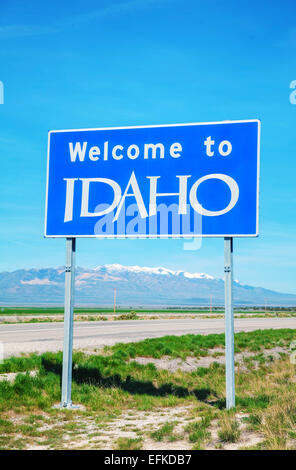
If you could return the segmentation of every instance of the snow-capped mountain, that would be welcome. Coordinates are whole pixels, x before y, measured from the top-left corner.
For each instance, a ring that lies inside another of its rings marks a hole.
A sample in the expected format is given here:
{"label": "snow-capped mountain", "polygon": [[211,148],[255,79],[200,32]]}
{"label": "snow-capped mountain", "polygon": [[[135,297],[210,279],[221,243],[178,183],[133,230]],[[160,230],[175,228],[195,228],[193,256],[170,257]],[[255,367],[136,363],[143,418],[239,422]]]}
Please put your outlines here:
{"label": "snow-capped mountain", "polygon": [[182,275],[188,278],[196,278],[200,279],[204,278],[209,279],[214,279],[214,277],[207,274],[201,273],[192,273],[181,271],[182,270],[176,271],[172,270],[162,267],[157,267],[153,268],[149,267],[131,266],[126,266],[118,264],[106,264],[106,265],[95,268],[95,270],[100,270],[105,267],[109,272],[115,271],[135,273],[142,273],[162,275],[171,275],[175,276],[178,275]]}
{"label": "snow-capped mountain", "polygon": [[[76,270],[76,304],[104,306],[113,304],[114,288],[116,288],[117,304],[124,306],[166,306],[170,305],[180,306],[209,305],[211,296],[213,305],[222,305],[224,301],[224,281],[204,273],[191,273],[184,271],[176,271],[162,267],[125,266],[118,264],[108,264],[91,269],[87,269],[79,267]],[[19,270],[0,273],[0,304],[62,304],[64,296],[64,267],[56,268]],[[258,287],[243,285],[235,280],[234,287],[234,300],[236,305],[265,305],[263,304],[282,306],[296,305],[296,295],[280,293]]]}

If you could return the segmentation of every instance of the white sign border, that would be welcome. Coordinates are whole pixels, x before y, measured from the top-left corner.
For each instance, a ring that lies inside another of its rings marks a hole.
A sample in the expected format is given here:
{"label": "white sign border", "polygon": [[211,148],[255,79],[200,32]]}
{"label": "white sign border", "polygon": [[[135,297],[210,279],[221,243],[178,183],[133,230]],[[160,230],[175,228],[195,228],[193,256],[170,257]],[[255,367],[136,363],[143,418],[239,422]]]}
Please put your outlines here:
{"label": "white sign border", "polygon": [[[208,238],[215,238],[236,237],[245,238],[247,237],[254,238],[259,236],[259,200],[260,160],[260,149],[261,121],[258,119],[250,119],[248,120],[228,120],[212,122],[185,123],[153,125],[133,126],[114,127],[92,128],[73,129],[53,130],[48,132],[47,165],[46,189],[45,212],[44,235],[45,238],[75,238],[120,239],[166,239],[170,238],[175,239]],[[246,123],[248,122],[255,122],[258,124],[257,147],[257,184],[256,207],[256,233],[252,234],[187,234],[147,235],[123,235],[71,235],[67,234],[63,235],[50,235],[46,234],[47,228],[48,190],[49,170],[50,140],[51,134],[56,133],[88,131],[99,131],[110,130],[131,129],[150,128],[173,127],[196,126],[209,125]]]}

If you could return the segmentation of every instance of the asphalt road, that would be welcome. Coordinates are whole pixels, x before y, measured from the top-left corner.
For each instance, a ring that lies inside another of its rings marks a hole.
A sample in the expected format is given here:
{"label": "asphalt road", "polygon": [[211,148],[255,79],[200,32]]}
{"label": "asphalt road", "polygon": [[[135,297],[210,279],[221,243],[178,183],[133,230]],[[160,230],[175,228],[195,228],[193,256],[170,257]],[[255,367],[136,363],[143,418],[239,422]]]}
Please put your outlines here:
{"label": "asphalt road", "polygon": [[[219,333],[224,332],[224,319],[161,319],[158,320],[110,321],[90,322],[74,322],[74,349],[91,350],[120,342],[128,342],[167,335],[200,334]],[[0,325],[0,354],[2,348],[5,357],[22,353],[34,352],[57,351],[63,349],[63,323],[33,323],[31,324],[10,324]],[[245,318],[243,319],[235,319],[235,331],[248,331],[271,328],[277,329],[282,328],[291,328],[296,329],[296,318]]]}

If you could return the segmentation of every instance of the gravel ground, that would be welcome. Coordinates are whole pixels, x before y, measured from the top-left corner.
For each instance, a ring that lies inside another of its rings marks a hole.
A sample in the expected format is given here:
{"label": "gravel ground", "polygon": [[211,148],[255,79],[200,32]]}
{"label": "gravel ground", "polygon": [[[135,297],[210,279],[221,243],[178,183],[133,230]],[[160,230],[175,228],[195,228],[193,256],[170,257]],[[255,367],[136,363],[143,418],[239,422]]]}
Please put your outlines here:
{"label": "gravel ground", "polygon": [[[120,438],[135,439],[142,439],[140,447],[144,450],[190,450],[194,445],[188,438],[188,434],[185,430],[189,423],[200,421],[201,417],[194,411],[192,406],[178,406],[173,408],[161,408],[153,412],[133,410],[128,410],[121,415],[102,426],[91,416],[87,417],[81,415],[74,418],[70,423],[76,423],[81,430],[74,435],[66,431],[61,438],[60,445],[62,449],[97,449],[112,450],[116,449]],[[212,421],[211,425],[208,429],[210,436],[204,449],[211,450],[221,449],[228,450],[233,450],[256,445],[264,439],[263,435],[248,430],[244,418],[248,415],[237,412],[236,416],[241,433],[238,441],[234,443],[222,443],[218,436],[219,423],[216,419]],[[174,424],[173,432],[170,437],[164,436],[161,441],[151,437],[151,433],[157,431],[166,423]],[[41,424],[37,431],[54,431],[64,424],[62,417],[49,423]],[[35,441],[27,445],[26,450],[46,450],[52,448],[44,443],[42,438],[38,437]],[[24,417],[18,415],[11,418],[18,425],[24,424]],[[45,417],[50,418],[44,414]]]}
{"label": "gravel ground", "polygon": [[[225,364],[225,350],[221,348],[216,348],[209,351],[209,355],[198,359],[194,357],[187,357],[185,361],[179,358],[173,359],[168,356],[158,359],[143,357],[138,357],[130,360],[144,365],[149,363],[153,363],[157,369],[164,369],[174,373],[178,370],[181,370],[185,372],[191,372],[195,370],[199,367],[208,367],[215,362],[221,364]],[[236,369],[240,368],[241,371],[247,369],[244,359],[254,357],[256,353],[246,351],[244,352],[235,354]],[[279,358],[281,353],[287,353],[289,349],[282,347],[276,347],[262,352],[266,357],[270,356],[275,360]],[[253,367],[258,367],[259,363],[258,361],[254,361]],[[217,356],[215,354],[217,353],[222,355]]]}

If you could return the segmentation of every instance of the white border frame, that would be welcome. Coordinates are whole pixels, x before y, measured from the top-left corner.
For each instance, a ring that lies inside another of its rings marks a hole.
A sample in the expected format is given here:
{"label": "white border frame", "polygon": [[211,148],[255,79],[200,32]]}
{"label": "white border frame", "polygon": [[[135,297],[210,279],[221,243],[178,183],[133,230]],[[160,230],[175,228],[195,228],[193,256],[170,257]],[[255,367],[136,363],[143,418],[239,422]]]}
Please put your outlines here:
{"label": "white border frame", "polygon": [[[259,191],[260,169],[260,149],[261,121],[258,119],[251,119],[247,120],[229,120],[213,122],[168,124],[156,125],[131,126],[115,127],[91,128],[75,129],[53,130],[48,132],[47,165],[46,190],[45,213],[44,236],[46,238],[72,238],[125,239],[174,239],[209,238],[240,237],[258,237],[259,233]],[[166,127],[173,127],[196,126],[208,125],[227,124],[246,123],[249,122],[255,122],[258,124],[257,145],[257,183],[256,206],[256,234],[201,234],[175,235],[171,234],[165,235],[164,234],[158,235],[79,235],[49,235],[46,233],[47,227],[48,191],[49,167],[50,143],[50,138],[51,134],[56,133],[90,131],[118,130],[123,129],[157,128]]]}

